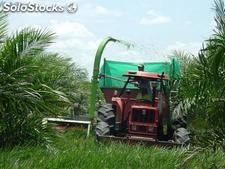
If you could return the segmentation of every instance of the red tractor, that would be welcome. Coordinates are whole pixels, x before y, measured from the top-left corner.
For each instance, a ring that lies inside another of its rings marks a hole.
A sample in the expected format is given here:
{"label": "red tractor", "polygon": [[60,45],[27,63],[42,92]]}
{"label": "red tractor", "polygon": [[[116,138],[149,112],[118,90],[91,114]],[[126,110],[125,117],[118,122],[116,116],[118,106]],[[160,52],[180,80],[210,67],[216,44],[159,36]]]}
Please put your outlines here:
{"label": "red tractor", "polygon": [[[144,71],[144,66],[139,66],[137,71],[129,71],[122,76],[128,77],[123,88],[119,90],[114,90],[114,95],[111,99],[111,102],[103,105],[99,107],[97,114],[96,135],[98,139],[106,138],[126,140],[133,141],[138,141],[162,144],[164,145],[173,144],[185,144],[189,142],[189,133],[186,129],[186,123],[183,117],[178,120],[172,122],[171,118],[169,104],[170,91],[168,87],[169,86],[169,82],[167,77],[164,73],[160,74],[147,72]],[[133,86],[136,90],[136,94],[134,94],[127,88],[128,84]]]}

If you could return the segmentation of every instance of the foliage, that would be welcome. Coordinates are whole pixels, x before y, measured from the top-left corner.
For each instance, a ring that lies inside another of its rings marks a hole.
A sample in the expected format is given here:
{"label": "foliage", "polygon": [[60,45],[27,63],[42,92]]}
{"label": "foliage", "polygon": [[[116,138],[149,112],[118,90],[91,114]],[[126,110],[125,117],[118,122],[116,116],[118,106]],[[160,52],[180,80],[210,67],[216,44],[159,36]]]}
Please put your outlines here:
{"label": "foliage", "polygon": [[[62,57],[57,54],[50,54],[50,55],[45,53],[45,54],[35,57],[35,65],[39,67],[42,67],[42,69],[39,69],[37,76],[31,76],[34,81],[38,81],[47,85],[51,86],[56,90],[63,92],[68,98],[72,103],[78,103],[81,108],[80,113],[83,114],[86,112],[87,103],[88,97],[88,88],[89,83],[87,79],[87,74],[86,70],[79,68],[76,64],[72,62],[71,58],[68,58]],[[68,111],[64,111],[64,113],[60,115],[68,115]]]}
{"label": "foliage", "polygon": [[42,126],[42,118],[51,115],[64,113],[78,97],[77,95],[81,81],[86,80],[86,73],[71,63],[70,59],[63,58],[56,54],[47,53],[45,50],[48,45],[51,44],[54,38],[54,34],[46,30],[29,28],[26,28],[16,32],[10,36],[7,35],[7,30],[6,15],[0,12],[0,77],[0,147],[5,145],[12,146],[18,144],[43,142],[46,138]]}
{"label": "foliage", "polygon": [[176,58],[180,64],[181,72],[181,76],[176,88],[174,89],[177,91],[174,95],[173,92],[171,96],[172,100],[171,107],[173,118],[177,118],[179,116],[183,116],[190,115],[190,113],[195,103],[194,97],[195,95],[195,84],[196,82],[192,79],[193,77],[193,71],[195,68],[195,61],[196,59],[191,54],[180,51],[174,51],[171,57]]}
{"label": "foliage", "polygon": [[[223,0],[219,0],[215,2],[214,10],[216,14],[215,19],[217,25],[212,36],[204,42],[203,46],[199,53],[197,57],[191,57],[187,55],[183,57],[178,53],[177,55],[183,65],[184,65],[179,92],[180,102],[179,106],[181,106],[176,109],[181,111],[185,109],[187,113],[191,114],[192,120],[190,127],[197,136],[195,137],[194,142],[199,143],[204,146],[209,145],[217,141],[220,145],[220,147],[223,147],[223,141],[218,140],[224,140],[225,138],[224,130],[222,130],[225,126],[225,118],[224,114],[225,106],[225,8]],[[198,140],[206,140],[201,144]],[[220,135],[221,139],[218,139]]]}

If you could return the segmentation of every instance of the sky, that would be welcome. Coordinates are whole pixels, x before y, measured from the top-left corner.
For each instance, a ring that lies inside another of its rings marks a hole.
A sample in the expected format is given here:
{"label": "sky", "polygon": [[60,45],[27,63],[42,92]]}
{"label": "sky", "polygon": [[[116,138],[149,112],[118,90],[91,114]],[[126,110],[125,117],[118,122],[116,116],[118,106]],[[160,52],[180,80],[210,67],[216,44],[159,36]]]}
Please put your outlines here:
{"label": "sky", "polygon": [[110,60],[115,60],[133,62],[139,62],[166,61],[172,55],[172,51],[177,50],[181,50],[196,55],[201,46],[203,41],[207,39],[212,33],[215,25],[214,21],[213,2],[212,0],[134,0],[73,0],[12,0],[9,2],[24,2],[22,3],[32,2],[43,5],[48,4],[57,4],[66,5],[70,2],[74,2],[78,5],[78,9],[76,13],[70,13],[66,12],[60,13],[36,13],[22,12],[9,13],[9,27],[11,32],[28,26],[40,28],[46,28],[56,33],[55,43],[50,46],[48,50],[59,53],[64,56],[71,57],[78,66],[87,69],[90,78],[91,77],[94,62],[95,54],[99,44],[104,37],[111,36],[121,40],[124,40],[134,45],[133,49],[126,49],[123,45],[110,43],[104,52],[103,57]]}

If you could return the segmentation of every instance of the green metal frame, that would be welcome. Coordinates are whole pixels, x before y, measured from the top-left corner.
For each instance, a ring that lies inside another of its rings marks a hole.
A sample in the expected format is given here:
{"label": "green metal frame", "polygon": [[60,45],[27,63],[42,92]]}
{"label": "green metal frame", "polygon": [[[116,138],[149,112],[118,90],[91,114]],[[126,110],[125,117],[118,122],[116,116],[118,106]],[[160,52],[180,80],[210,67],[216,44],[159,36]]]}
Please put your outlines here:
{"label": "green metal frame", "polygon": [[106,37],[100,44],[97,50],[95,57],[93,72],[93,74],[91,84],[91,92],[90,101],[89,112],[89,116],[92,120],[95,116],[96,102],[96,98],[98,81],[99,71],[101,59],[103,52],[106,46],[109,42],[118,42],[120,41],[116,39],[111,37]]}

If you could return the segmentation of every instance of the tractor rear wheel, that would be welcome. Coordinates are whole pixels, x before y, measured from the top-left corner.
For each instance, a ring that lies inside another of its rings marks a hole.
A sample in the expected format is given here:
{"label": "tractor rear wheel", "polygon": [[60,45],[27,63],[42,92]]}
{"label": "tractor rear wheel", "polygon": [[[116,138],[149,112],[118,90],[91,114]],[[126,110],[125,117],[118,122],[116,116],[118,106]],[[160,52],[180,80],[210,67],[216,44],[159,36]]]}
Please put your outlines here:
{"label": "tractor rear wheel", "polygon": [[177,117],[175,120],[174,119],[172,124],[173,126],[173,127],[177,129],[178,128],[182,128],[180,127],[184,128],[188,127],[187,126],[186,116],[179,116],[181,117]]}
{"label": "tractor rear wheel", "polygon": [[174,132],[174,141],[183,145],[185,145],[189,143],[190,139],[189,134],[190,134],[186,128],[180,127],[181,128],[177,128]]}
{"label": "tractor rear wheel", "polygon": [[179,143],[185,145],[183,144],[188,144],[190,140],[190,132],[186,129],[187,125],[186,116],[180,116],[173,120],[172,126],[173,132],[174,130],[173,134],[173,138],[175,142]]}
{"label": "tractor rear wheel", "polygon": [[109,103],[102,105],[101,105],[97,113],[97,122],[95,130],[96,134],[97,137],[102,136],[113,134],[112,133],[114,129],[115,123],[115,115],[112,106],[112,104],[107,104]]}

